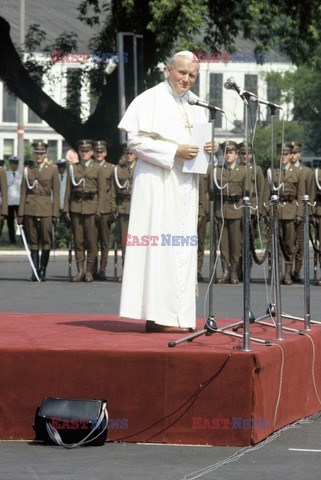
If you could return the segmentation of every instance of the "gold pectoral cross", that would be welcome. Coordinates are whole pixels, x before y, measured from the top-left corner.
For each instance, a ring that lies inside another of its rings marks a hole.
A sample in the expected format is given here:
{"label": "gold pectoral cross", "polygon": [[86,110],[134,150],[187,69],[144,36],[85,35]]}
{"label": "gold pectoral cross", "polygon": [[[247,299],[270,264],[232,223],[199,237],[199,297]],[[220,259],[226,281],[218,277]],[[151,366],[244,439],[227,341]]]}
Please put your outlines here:
{"label": "gold pectoral cross", "polygon": [[190,135],[192,134],[192,130],[193,126],[189,121],[188,117],[185,111],[186,122],[184,126],[186,128],[189,130]]}

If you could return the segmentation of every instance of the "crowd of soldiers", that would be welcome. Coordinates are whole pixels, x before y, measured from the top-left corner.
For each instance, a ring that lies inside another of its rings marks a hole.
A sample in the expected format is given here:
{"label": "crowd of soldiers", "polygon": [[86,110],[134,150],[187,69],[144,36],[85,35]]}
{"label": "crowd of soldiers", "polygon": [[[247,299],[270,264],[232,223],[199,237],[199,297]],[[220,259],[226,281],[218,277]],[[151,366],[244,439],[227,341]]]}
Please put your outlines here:
{"label": "crowd of soldiers", "polygon": [[[53,243],[54,226],[63,221],[71,228],[77,272],[70,280],[74,282],[105,280],[112,224],[118,225],[119,238],[125,238],[128,230],[131,190],[136,158],[124,144],[124,151],[117,165],[108,162],[107,142],[84,139],[77,142],[77,152],[72,151],[53,165],[47,160],[48,144],[40,140],[32,142],[34,162],[26,162],[22,173],[19,169],[19,157],[10,157],[7,171],[0,167],[0,234],[5,219],[7,219],[9,240],[12,244],[16,244],[15,219],[25,235],[33,264],[32,281],[45,281],[48,262]],[[294,282],[301,282],[301,272],[303,260],[303,228],[304,216],[302,200],[304,195],[309,195],[311,205],[315,204],[310,210],[310,221],[314,224],[315,236],[320,248],[321,230],[321,168],[313,170],[301,164],[301,145],[298,141],[277,145],[277,157],[279,161],[273,170],[269,169],[265,178],[261,167],[253,163],[252,148],[244,143],[229,141],[220,145],[224,156],[222,165],[218,165],[215,156],[214,185],[210,190],[210,171],[200,176],[199,197],[198,246],[198,281],[203,281],[202,271],[206,230],[209,219],[209,191],[213,191],[216,238],[221,238],[219,245],[222,269],[222,275],[216,280],[220,284],[238,284],[242,279],[242,249],[243,237],[242,226],[243,210],[242,206],[245,192],[249,192],[250,202],[251,233],[254,239],[258,236],[258,225],[263,218],[268,231],[271,221],[270,198],[273,193],[277,193],[281,206],[278,210],[281,252],[280,259],[280,270],[283,284],[290,285]],[[126,241],[121,246],[124,260]],[[321,279],[315,283],[321,287]]]}
{"label": "crowd of soldiers", "polygon": [[[245,193],[249,194],[251,206],[250,210],[251,232],[254,241],[258,234],[258,222],[263,219],[268,231],[271,225],[270,199],[273,193],[277,195],[281,206],[278,210],[278,221],[280,236],[280,264],[281,280],[284,285],[290,285],[301,282],[301,272],[303,261],[303,245],[304,208],[302,201],[303,196],[308,195],[311,204],[315,204],[310,210],[310,221],[314,226],[316,239],[319,243],[319,251],[321,236],[321,167],[314,170],[301,164],[301,144],[295,141],[277,145],[277,163],[273,171],[269,168],[265,179],[261,167],[253,163],[252,149],[250,145],[246,149],[246,144],[229,141],[220,145],[224,154],[223,164],[214,168],[214,208],[216,237],[221,239],[219,245],[222,268],[222,275],[216,280],[220,284],[238,284],[242,277],[242,247],[243,233],[242,228],[243,210],[242,206]],[[200,203],[198,233],[199,240],[198,257],[198,280],[203,281],[202,270],[204,251],[204,240],[209,213],[210,169],[200,179]],[[321,280],[317,280],[315,284],[321,287]]]}
{"label": "crowd of soldiers", "polygon": [[[116,222],[120,238],[127,234],[130,204],[131,188],[136,161],[136,157],[124,146],[123,154],[116,166],[107,161],[107,142],[84,139],[77,142],[77,152],[73,151],[66,155],[67,160],[59,159],[54,166],[48,162],[48,144],[40,140],[32,142],[34,161],[25,163],[23,172],[18,170],[19,158],[10,156],[8,170],[0,169],[0,184],[1,192],[0,213],[1,229],[7,217],[9,239],[12,244],[16,243],[14,223],[15,217],[21,233],[25,236],[30,251],[31,263],[33,267],[31,281],[45,281],[48,262],[53,243],[54,227],[60,222],[65,222],[71,227],[77,270],[77,274],[69,280],[76,282],[91,282],[95,279],[106,280],[106,271],[110,241],[111,224]],[[124,259],[125,246],[122,246]]]}

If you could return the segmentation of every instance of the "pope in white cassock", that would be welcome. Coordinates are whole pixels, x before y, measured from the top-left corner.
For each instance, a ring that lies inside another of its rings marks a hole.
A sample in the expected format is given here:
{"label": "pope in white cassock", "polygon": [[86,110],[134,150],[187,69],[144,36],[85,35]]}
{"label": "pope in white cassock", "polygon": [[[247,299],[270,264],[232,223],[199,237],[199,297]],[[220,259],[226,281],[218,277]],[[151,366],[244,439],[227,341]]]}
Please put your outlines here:
{"label": "pope in white cassock", "polygon": [[[204,108],[188,104],[189,91],[195,82],[199,69],[199,65],[191,52],[180,52],[173,56],[166,68],[166,80],[138,96],[130,105],[118,127],[127,133],[128,148],[137,155],[138,159],[135,170],[131,202],[131,207],[120,306],[120,317],[146,320],[146,331],[173,332],[185,332],[195,328],[196,320],[197,242],[198,192],[198,173],[183,173],[184,162],[197,157],[199,146],[191,144],[191,132],[195,122],[207,122]],[[205,143],[204,149],[208,154],[211,150],[211,141]]]}

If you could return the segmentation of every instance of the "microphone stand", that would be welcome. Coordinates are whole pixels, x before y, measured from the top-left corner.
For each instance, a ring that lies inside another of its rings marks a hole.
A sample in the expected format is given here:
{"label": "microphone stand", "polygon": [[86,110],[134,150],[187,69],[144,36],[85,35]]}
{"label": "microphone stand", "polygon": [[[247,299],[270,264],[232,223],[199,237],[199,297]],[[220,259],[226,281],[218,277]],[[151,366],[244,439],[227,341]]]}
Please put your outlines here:
{"label": "microphone stand", "polygon": [[[233,328],[241,323],[239,321],[221,328],[217,328],[214,313],[214,269],[216,254],[216,246],[214,238],[214,149],[215,127],[215,122],[216,112],[222,110],[208,104],[207,107],[211,113],[211,144],[210,167],[210,188],[209,192],[210,204],[210,269],[209,292],[209,313],[203,329],[190,335],[186,336],[174,341],[168,342],[168,347],[174,347],[177,345],[186,341],[192,341],[196,338],[203,335],[209,336],[215,333],[219,333],[239,338],[243,338],[243,351],[250,351],[249,344],[249,328],[244,328],[244,334],[242,335],[232,331],[228,331],[229,328]],[[252,340],[260,343],[269,345],[271,342],[253,337]],[[249,231],[249,219],[246,224]],[[250,261],[248,261],[248,270],[250,270]]]}

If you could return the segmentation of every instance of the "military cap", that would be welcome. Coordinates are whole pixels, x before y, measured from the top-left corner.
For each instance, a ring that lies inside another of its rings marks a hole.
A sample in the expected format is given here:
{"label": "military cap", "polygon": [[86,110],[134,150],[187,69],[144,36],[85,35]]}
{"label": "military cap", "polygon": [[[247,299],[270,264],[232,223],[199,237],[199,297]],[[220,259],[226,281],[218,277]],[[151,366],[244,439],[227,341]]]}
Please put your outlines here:
{"label": "military cap", "polygon": [[77,146],[78,150],[84,151],[88,151],[93,150],[93,141],[89,139],[83,139],[78,141],[77,142]]}
{"label": "military cap", "polygon": [[9,157],[8,160],[10,162],[19,163],[20,159],[19,157],[15,156],[13,156],[13,155]]}
{"label": "military cap", "polygon": [[283,150],[283,153],[291,153],[291,149],[292,149],[291,143],[287,142],[289,143],[278,143],[277,146],[277,153],[281,153]]}
{"label": "military cap", "polygon": [[226,141],[220,145],[222,150],[227,152],[230,151],[237,151],[238,147],[237,143],[233,141]]}
{"label": "military cap", "polygon": [[94,151],[99,152],[103,152],[107,151],[107,142],[105,141],[96,141],[93,143],[93,147]]}
{"label": "military cap", "polygon": [[46,153],[48,148],[48,144],[41,140],[34,140],[32,143],[32,148],[33,146],[34,153]]}
{"label": "military cap", "polygon": [[291,151],[293,153],[300,153],[301,151],[301,144],[300,142],[292,141],[293,142],[289,142],[291,143],[291,148],[292,146]]}
{"label": "military cap", "polygon": [[56,161],[56,165],[59,166],[66,166],[66,160],[64,159],[59,159]]}
{"label": "military cap", "polygon": [[[246,153],[246,142],[242,142],[238,144],[238,149],[239,153]],[[252,147],[249,143],[248,148],[248,152],[251,153],[252,153]]]}

